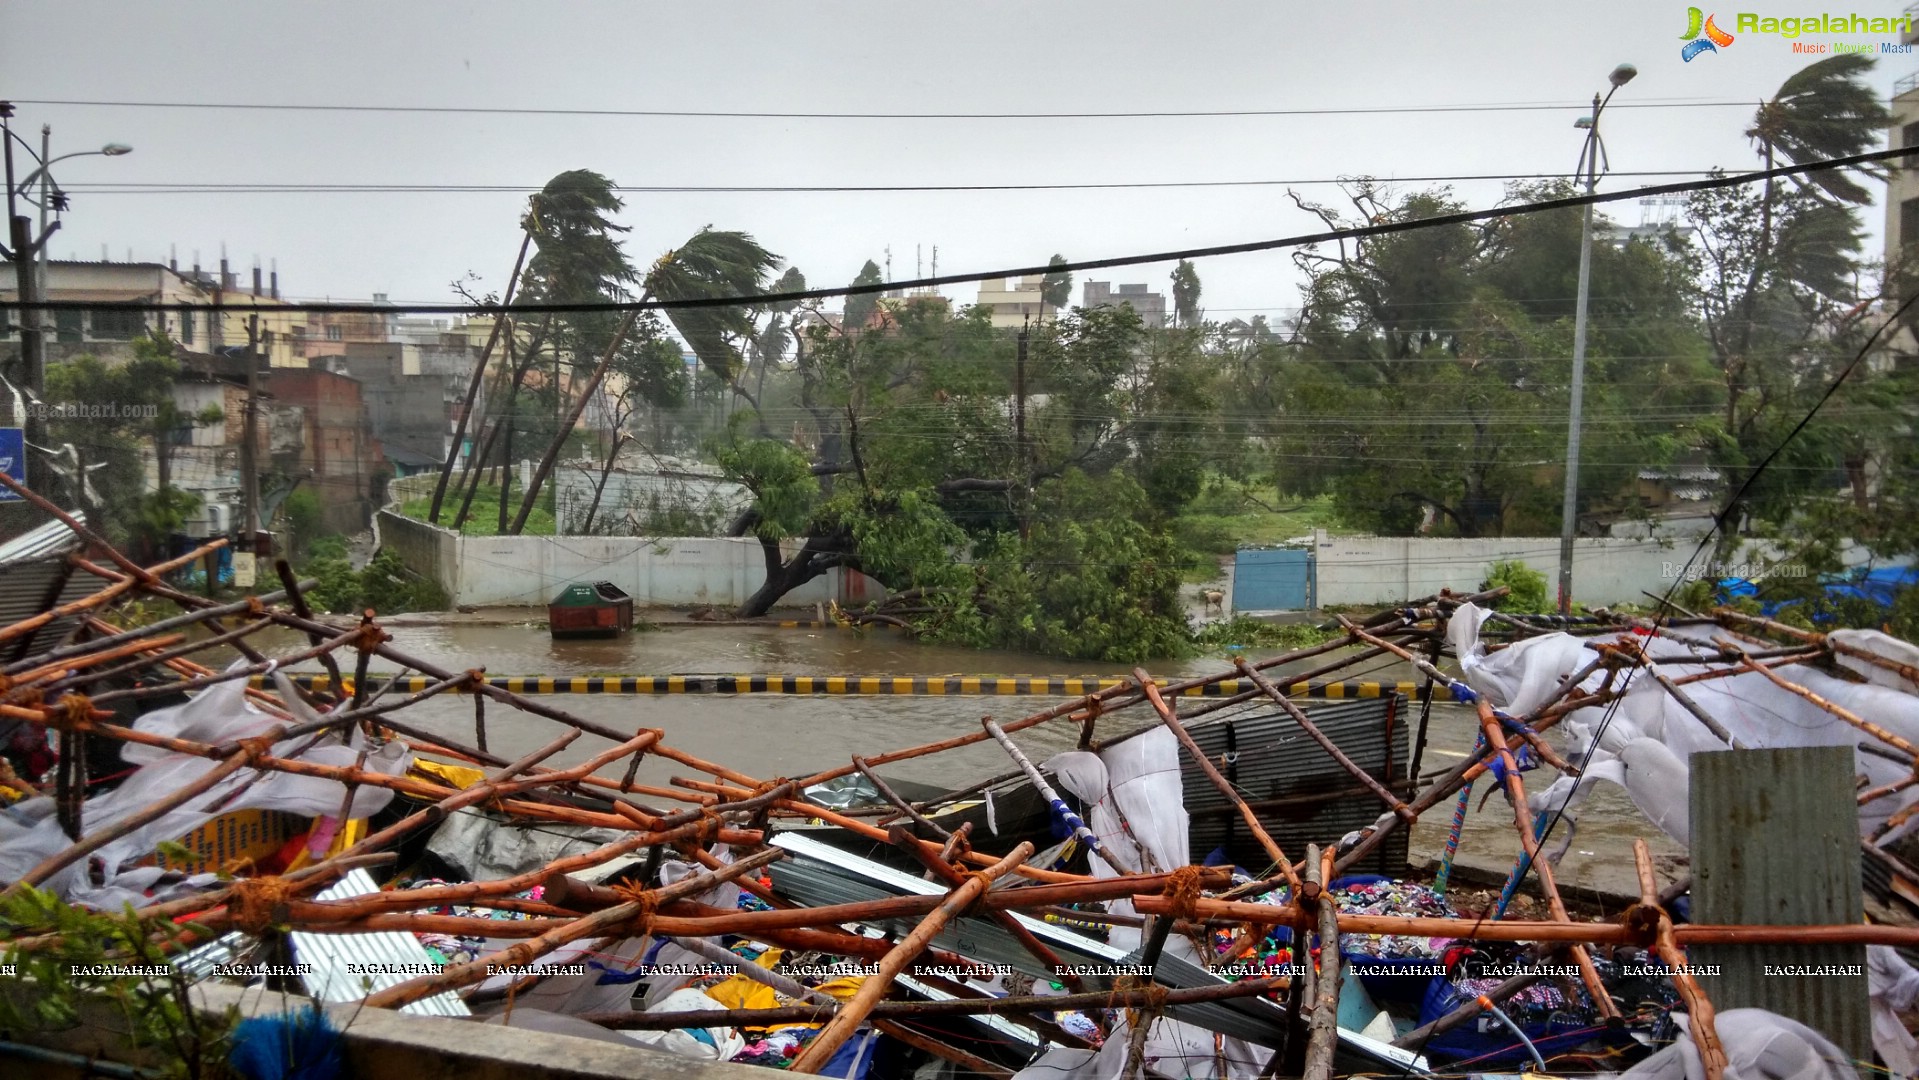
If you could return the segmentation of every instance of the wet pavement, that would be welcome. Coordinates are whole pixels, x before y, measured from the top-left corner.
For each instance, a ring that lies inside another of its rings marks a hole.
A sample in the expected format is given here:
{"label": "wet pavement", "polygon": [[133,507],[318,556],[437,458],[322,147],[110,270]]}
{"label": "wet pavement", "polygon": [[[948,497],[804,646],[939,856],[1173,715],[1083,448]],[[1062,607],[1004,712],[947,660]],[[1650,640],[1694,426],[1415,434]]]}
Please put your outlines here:
{"label": "wet pavement", "polygon": [[[878,674],[903,675],[1125,675],[1126,665],[1060,661],[1011,652],[982,651],[917,643],[895,632],[690,623],[605,641],[552,641],[542,623],[508,625],[476,620],[392,627],[394,647],[423,661],[457,670],[481,666],[494,675]],[[763,694],[735,696],[683,695],[657,696],[567,695],[541,699],[621,731],[658,726],[675,747],[760,777],[795,776],[847,763],[849,755],[906,747],[977,731],[985,714],[1004,721],[1045,710],[1062,699],[1045,697],[797,696]],[[1586,802],[1572,848],[1557,869],[1568,898],[1597,890],[1617,894],[1636,892],[1629,844],[1636,835],[1648,838],[1667,880],[1682,849],[1651,826],[1618,788],[1601,784]],[[1482,802],[1490,783],[1483,779],[1474,790],[1458,857],[1463,875],[1503,877],[1519,852],[1510,806],[1501,792]],[[886,775],[953,788],[1008,769],[1004,753],[991,742],[885,766]],[[1443,772],[1473,747],[1477,720],[1470,709],[1443,704],[1433,707],[1422,773]],[[488,706],[489,749],[511,760],[550,741],[559,730],[555,723]],[[472,742],[474,704],[469,696],[444,696],[407,709],[410,722],[449,738]],[[1425,815],[1413,834],[1414,863],[1439,858],[1455,805],[1449,800]],[[1036,761],[1076,744],[1077,724],[1042,724],[1016,736]],[[1231,661],[1215,657],[1145,665],[1155,675],[1178,678],[1222,672]],[[1341,674],[1350,680],[1405,680],[1417,677],[1405,664],[1374,659]],[[688,769],[650,756],[639,771],[642,782],[662,785]],[[1149,714],[1133,709],[1106,723],[1102,739],[1147,723]],[[555,763],[580,760],[605,747],[602,740],[583,735]],[[1529,791],[1551,784],[1557,773],[1545,767],[1525,775]],[[1278,673],[1289,674],[1331,660],[1320,656]],[[1546,845],[1555,848],[1565,836],[1563,824]],[[375,672],[392,673],[390,665],[375,663]],[[289,634],[283,645],[305,644]]]}

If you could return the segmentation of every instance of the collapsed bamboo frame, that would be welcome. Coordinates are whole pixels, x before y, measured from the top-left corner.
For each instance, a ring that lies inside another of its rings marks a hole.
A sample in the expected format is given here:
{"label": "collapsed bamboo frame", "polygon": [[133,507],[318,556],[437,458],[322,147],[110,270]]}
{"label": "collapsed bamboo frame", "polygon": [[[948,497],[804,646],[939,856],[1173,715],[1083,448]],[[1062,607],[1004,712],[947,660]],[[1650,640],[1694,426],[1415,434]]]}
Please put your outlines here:
{"label": "collapsed bamboo frame", "polygon": [[[73,567],[102,581],[98,593],[0,631],[3,643],[67,616],[84,616],[84,638],[9,664],[0,676],[0,715],[70,735],[151,746],[218,762],[197,781],[66,847],[6,890],[42,883],[112,840],[195,800],[244,769],[387,787],[424,805],[299,872],[241,879],[139,912],[148,918],[192,918],[198,932],[292,928],[329,934],[400,930],[518,939],[503,951],[368,995],[366,1004],[390,1008],[482,980],[490,966],[529,964],[571,942],[653,934],[700,944],[725,935],[873,960],[881,966],[852,1000],[824,1013],[809,991],[798,1005],[729,1014],[735,1022],[826,1021],[795,1070],[812,1071],[867,1022],[943,1056],[994,1071],[990,1064],[897,1025],[901,1017],[1017,1013],[1038,1032],[1059,1032],[1045,1017],[1057,1008],[1138,1008],[1146,1018],[1167,1004],[1284,992],[1287,979],[1255,979],[1183,992],[1143,987],[1042,998],[930,1003],[887,1000],[896,977],[929,962],[979,971],[973,960],[928,945],[954,919],[995,920],[1043,965],[1062,966],[1012,915],[1055,916],[1066,905],[1127,899],[1147,921],[1152,956],[1174,925],[1234,925],[1240,953],[1267,927],[1292,926],[1333,944],[1343,934],[1399,934],[1532,943],[1542,957],[1562,948],[1573,955],[1596,1011],[1618,1015],[1587,954],[1590,947],[1631,945],[1654,950],[1673,971],[1711,1080],[1725,1069],[1708,999],[1684,968],[1685,945],[1844,942],[1919,945],[1919,930],[1888,926],[1674,926],[1661,905],[1644,842],[1635,845],[1641,900],[1618,920],[1577,922],[1565,907],[1535,836],[1508,734],[1558,761],[1539,735],[1574,710],[1614,702],[1641,672],[1727,744],[1738,744],[1682,690],[1697,680],[1756,673],[1884,745],[1873,751],[1911,763],[1914,745],[1791,681],[1785,668],[1848,656],[1912,677],[1911,669],[1827,638],[1728,611],[1686,622],[1740,634],[1716,643],[1717,653],[1660,663],[1706,670],[1670,678],[1639,650],[1602,643],[1599,636],[1650,624],[1614,616],[1584,627],[1601,656],[1525,717],[1507,717],[1475,701],[1484,746],[1406,798],[1350,760],[1278,687],[1386,656],[1408,661],[1432,681],[1455,681],[1406,646],[1442,651],[1445,618],[1474,597],[1431,596],[1362,621],[1341,619],[1342,635],[1326,643],[1164,685],[1140,668],[1129,682],[921,746],[852,755],[850,762],[797,779],[763,779],[671,746],[658,728],[624,732],[488,684],[482,671],[448,671],[398,650],[370,614],[346,629],[311,615],[286,564],[276,567],[285,591],[221,604],[167,586],[163,575],[217,547],[141,568],[68,519],[109,565],[73,556]],[[1240,813],[1273,861],[1278,877],[1229,889],[1224,873],[1168,868],[1101,879],[1027,866],[1028,847],[1001,856],[972,849],[966,828],[952,834],[880,779],[878,767],[998,739],[1020,767],[956,795],[1022,777],[1048,784],[1012,736],[1055,720],[1083,725],[1082,745],[1111,745],[1126,720],[1170,728],[1189,757]],[[1519,847],[1536,868],[1551,920],[1448,919],[1342,914],[1327,888],[1334,877],[1497,763],[1501,764]],[[1184,724],[1231,707],[1264,703],[1280,710],[1386,810],[1351,846],[1315,845],[1297,865],[1283,855],[1241,793],[1199,751]],[[320,902],[310,897],[351,867],[392,863],[391,847],[454,813],[479,806],[525,818],[619,830],[622,839],[509,877]],[[816,819],[893,846],[923,865],[947,893],[799,908],[755,880],[755,871],[782,856],[767,834],[792,818]],[[263,738],[225,744],[161,737],[121,724],[100,704],[142,702],[310,659],[328,668],[334,700],[291,698],[249,688],[247,697],[281,722]],[[305,761],[280,747],[354,726],[438,758],[488,767],[469,787]],[[635,852],[676,853],[704,869],[674,886],[611,890],[570,877]],[[941,837],[935,841],[810,803],[808,786],[864,773],[901,818]],[[1330,1076],[1339,951],[1309,981],[1306,1075]],[[410,706],[450,691],[475,697],[475,746],[424,733],[400,718]],[[487,699],[513,714],[560,725],[557,737],[511,763],[487,752]],[[137,595],[174,602],[183,613],[140,628],[119,628],[105,618],[114,603]],[[427,689],[389,701],[370,689],[373,657],[434,679]],[[771,903],[770,911],[721,911],[692,897],[727,880]],[[1250,678],[1255,689],[1178,710],[1179,694],[1231,678]],[[634,784],[640,759],[647,754],[693,771],[664,787]],[[297,633],[307,645],[270,659],[247,640],[272,627]],[[717,1013],[670,1020],[644,1014],[594,1015],[609,1026],[639,1028],[716,1021]],[[508,921],[424,913],[451,904],[502,907],[531,917]],[[610,744],[569,768],[544,764],[585,733]],[[147,670],[172,674],[158,690],[82,690]],[[891,944],[846,930],[906,919],[918,926]],[[190,659],[224,645],[249,661],[229,672]],[[1898,794],[1919,781],[1909,777],[1857,794],[1861,804]],[[340,651],[353,652],[352,696],[341,698]],[[1291,890],[1284,904],[1241,901],[1279,884]],[[1508,617],[1501,625],[1521,635],[1551,628]],[[1305,673],[1261,674],[1337,653]],[[1480,1007],[1472,1003],[1426,1030],[1441,1030]],[[1224,895],[1179,895],[1181,879]],[[513,898],[536,885],[549,886],[542,902]],[[1602,665],[1609,675],[1596,691],[1581,686]],[[15,938],[14,948],[44,947],[45,936]],[[638,803],[634,795],[679,805],[671,812]],[[73,781],[64,772],[56,796],[74,799]],[[707,848],[717,843],[736,849],[727,860]],[[15,490],[65,520],[37,495]],[[1525,986],[1523,974],[1495,993]]]}

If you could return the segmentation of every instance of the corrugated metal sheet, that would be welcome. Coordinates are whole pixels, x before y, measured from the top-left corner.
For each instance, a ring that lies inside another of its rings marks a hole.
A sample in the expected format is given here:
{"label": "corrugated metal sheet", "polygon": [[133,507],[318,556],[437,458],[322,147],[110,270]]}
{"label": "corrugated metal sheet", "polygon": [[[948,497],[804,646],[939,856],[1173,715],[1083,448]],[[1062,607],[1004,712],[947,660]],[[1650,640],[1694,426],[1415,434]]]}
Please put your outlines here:
{"label": "corrugated metal sheet", "polygon": [[[10,625],[96,592],[106,584],[89,573],[78,572],[68,563],[65,554],[80,547],[80,540],[67,525],[54,520],[0,545],[0,625]],[[9,663],[62,645],[82,624],[84,615],[61,617],[5,645],[0,658]],[[84,514],[74,510],[74,518],[85,525]]]}
{"label": "corrugated metal sheet", "polygon": [[[1861,856],[1854,798],[1854,751],[1849,747],[1813,747],[1698,753],[1691,758],[1690,815],[1692,826],[1692,918],[1699,923],[1848,924],[1862,920]],[[1870,1060],[1871,1042],[1865,946],[1859,945],[1694,946],[1688,956],[1694,965],[1717,965],[1722,974],[1701,976],[1701,985],[1718,1008],[1759,1007],[1796,1019],[1821,1032],[1857,1059]],[[1859,975],[1779,973],[1780,967],[1801,965],[1823,970],[1858,966]]]}
{"label": "corrugated metal sheet", "polygon": [[[849,853],[800,833],[783,831],[769,841],[793,855],[768,867],[777,892],[807,907],[908,895],[943,895],[946,890],[919,877]],[[1276,1046],[1281,1039],[1284,1011],[1262,998],[1243,998],[1168,1007],[1167,1015],[1263,1046]],[[1053,974],[998,924],[983,918],[962,918],[949,925],[932,944],[988,964],[1002,965],[1036,977],[1052,978]],[[1116,966],[1136,964],[1141,954],[1125,952],[1064,928],[1014,912],[1014,918],[1068,964]],[[1340,1030],[1340,1059],[1348,1071],[1425,1072],[1425,1058]],[[1175,988],[1222,984],[1224,980],[1191,963],[1163,953],[1152,974],[1156,983]],[[873,925],[904,934],[918,919],[876,921]],[[1082,976],[1090,989],[1110,988],[1112,977]]]}
{"label": "corrugated metal sheet", "polygon": [[[0,545],[0,567],[12,562],[39,558],[51,555],[62,554],[79,546],[79,537],[65,524],[55,519]],[[75,510],[70,512],[71,516],[82,525],[87,524],[84,512]]]}
{"label": "corrugated metal sheet", "polygon": [[[1188,732],[1259,814],[1262,824],[1290,857],[1301,858],[1308,843],[1327,844],[1376,821],[1385,806],[1346,772],[1284,712],[1258,712],[1193,723]],[[1394,696],[1312,705],[1303,711],[1360,768],[1390,787],[1404,781],[1408,756],[1402,697]],[[1229,802],[1186,755],[1182,753],[1182,781],[1194,859],[1201,859],[1221,845],[1240,866],[1260,867],[1270,861]],[[1392,874],[1404,871],[1408,830],[1397,830],[1370,861],[1353,869]]]}
{"label": "corrugated metal sheet", "polygon": [[[372,993],[405,982],[423,972],[438,969],[417,937],[397,931],[349,934],[330,934],[293,931],[290,935],[296,962],[312,966],[312,972],[302,976],[310,993],[317,1000],[331,1002],[356,1002]],[[450,991],[400,1007],[402,1013],[459,1017],[472,1015],[462,1000]],[[363,869],[355,869],[316,897],[321,901],[346,899],[379,891],[370,876]]]}

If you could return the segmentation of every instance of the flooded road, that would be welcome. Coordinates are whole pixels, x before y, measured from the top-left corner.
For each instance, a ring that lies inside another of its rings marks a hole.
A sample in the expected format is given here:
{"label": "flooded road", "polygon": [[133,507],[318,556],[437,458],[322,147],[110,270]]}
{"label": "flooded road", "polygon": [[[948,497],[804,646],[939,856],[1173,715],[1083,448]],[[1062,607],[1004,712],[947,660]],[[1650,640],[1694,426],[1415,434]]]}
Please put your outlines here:
{"label": "flooded road", "polygon": [[[786,629],[764,625],[694,625],[600,641],[552,641],[541,623],[528,626],[468,625],[394,626],[394,647],[425,662],[456,670],[482,666],[493,675],[887,674],[894,675],[1126,675],[1125,665],[1061,661],[1021,654],[924,645],[892,632]],[[1032,696],[552,695],[541,700],[615,729],[662,728],[671,745],[757,777],[797,776],[845,764],[852,753],[870,754],[977,732],[982,715],[1006,721],[1047,709],[1064,699]],[[1601,783],[1583,807],[1576,841],[1557,871],[1568,896],[1586,890],[1636,892],[1629,845],[1634,836],[1646,836],[1666,873],[1681,849],[1651,826],[1618,788]],[[1480,780],[1463,829],[1459,864],[1504,876],[1518,852],[1511,807],[1500,793],[1481,803],[1490,781]],[[986,743],[885,766],[885,775],[953,788],[1006,770],[1009,762],[996,744]],[[1472,749],[1477,727],[1473,710],[1449,704],[1433,707],[1422,773],[1441,773]],[[488,704],[488,749],[511,760],[537,748],[560,733],[559,724]],[[408,722],[448,738],[473,743],[474,706],[472,697],[445,695],[408,709]],[[1044,724],[1016,735],[1035,761],[1072,747],[1078,736],[1076,724]],[[1425,814],[1413,835],[1413,858],[1438,858],[1451,822],[1452,800]],[[1145,665],[1156,676],[1182,678],[1222,672],[1231,661],[1215,657]],[[1374,659],[1340,675],[1353,680],[1405,681],[1417,677],[1405,664]],[[660,785],[689,769],[649,756],[640,769],[641,782]],[[1101,739],[1148,724],[1151,714],[1137,708],[1104,723]],[[602,740],[586,734],[550,763],[579,761],[606,747]],[[1528,790],[1538,790],[1557,778],[1553,769],[1542,768],[1525,775]],[[269,654],[305,646],[303,637],[277,637]],[[1286,676],[1329,661],[1318,656],[1277,673]],[[1563,824],[1546,845],[1555,848],[1565,836]],[[373,671],[392,675],[391,666],[379,660]]]}

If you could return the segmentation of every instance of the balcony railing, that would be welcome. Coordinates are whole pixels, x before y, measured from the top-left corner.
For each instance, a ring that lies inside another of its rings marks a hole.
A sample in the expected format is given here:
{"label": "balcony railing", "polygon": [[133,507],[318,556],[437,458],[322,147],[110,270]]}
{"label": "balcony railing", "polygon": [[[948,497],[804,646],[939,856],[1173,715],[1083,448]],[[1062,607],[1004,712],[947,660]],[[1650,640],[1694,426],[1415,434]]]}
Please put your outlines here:
{"label": "balcony railing", "polygon": [[1893,95],[1895,99],[1903,96],[1919,87],[1919,72],[1915,72],[1900,79],[1894,84]]}

